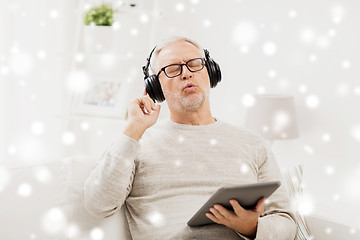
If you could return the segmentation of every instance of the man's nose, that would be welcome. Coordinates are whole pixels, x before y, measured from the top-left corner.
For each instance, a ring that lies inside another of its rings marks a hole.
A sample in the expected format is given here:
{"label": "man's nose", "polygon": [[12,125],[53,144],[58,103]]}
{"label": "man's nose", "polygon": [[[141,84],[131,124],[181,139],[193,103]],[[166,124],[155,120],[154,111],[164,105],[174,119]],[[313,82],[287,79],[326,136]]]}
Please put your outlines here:
{"label": "man's nose", "polygon": [[181,79],[184,80],[191,78],[192,78],[193,74],[190,70],[189,72],[189,70],[185,64],[181,66],[182,68],[182,70]]}

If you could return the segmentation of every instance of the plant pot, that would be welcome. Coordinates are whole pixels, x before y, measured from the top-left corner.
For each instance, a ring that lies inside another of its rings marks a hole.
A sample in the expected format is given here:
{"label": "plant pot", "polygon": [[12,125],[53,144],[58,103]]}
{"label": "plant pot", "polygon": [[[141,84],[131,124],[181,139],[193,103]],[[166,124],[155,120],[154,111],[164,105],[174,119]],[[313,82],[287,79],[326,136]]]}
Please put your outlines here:
{"label": "plant pot", "polygon": [[87,24],[84,28],[84,37],[85,53],[88,54],[101,53],[112,52],[113,50],[113,28],[110,26],[87,26]]}

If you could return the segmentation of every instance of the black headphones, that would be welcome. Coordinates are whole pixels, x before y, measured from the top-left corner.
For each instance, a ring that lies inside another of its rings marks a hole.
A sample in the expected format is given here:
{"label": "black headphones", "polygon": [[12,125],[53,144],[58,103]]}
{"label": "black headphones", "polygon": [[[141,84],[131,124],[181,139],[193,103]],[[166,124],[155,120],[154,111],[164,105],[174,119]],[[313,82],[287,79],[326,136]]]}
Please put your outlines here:
{"label": "black headphones", "polygon": [[[146,60],[147,60],[147,65],[142,67],[144,75],[145,86],[146,90],[150,97],[154,102],[161,102],[165,100],[161,86],[160,82],[157,75],[156,74],[150,75],[149,72],[150,60],[153,53],[156,48],[156,45]],[[221,80],[221,73],[219,65],[211,58],[210,57],[208,50],[204,49],[205,57],[205,65],[207,69],[210,80],[210,84],[211,88],[214,88]]]}

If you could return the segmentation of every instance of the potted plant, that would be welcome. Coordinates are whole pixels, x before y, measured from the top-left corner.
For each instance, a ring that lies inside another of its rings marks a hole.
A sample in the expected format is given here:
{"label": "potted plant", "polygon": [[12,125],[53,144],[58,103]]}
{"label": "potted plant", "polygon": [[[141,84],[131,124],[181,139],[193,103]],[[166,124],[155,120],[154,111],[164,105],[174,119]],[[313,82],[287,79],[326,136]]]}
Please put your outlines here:
{"label": "potted plant", "polygon": [[97,26],[112,26],[113,22],[114,22],[113,17],[114,10],[110,4],[107,4],[103,3],[102,5],[96,6],[91,7],[84,15],[84,21],[85,25],[91,25],[93,24]]}
{"label": "potted plant", "polygon": [[85,35],[85,51],[89,53],[104,52],[111,51],[113,43],[113,30],[112,25],[114,22],[113,15],[115,11],[111,4],[103,3],[102,4],[90,7],[84,14],[83,20],[84,20],[85,27],[84,31]]}

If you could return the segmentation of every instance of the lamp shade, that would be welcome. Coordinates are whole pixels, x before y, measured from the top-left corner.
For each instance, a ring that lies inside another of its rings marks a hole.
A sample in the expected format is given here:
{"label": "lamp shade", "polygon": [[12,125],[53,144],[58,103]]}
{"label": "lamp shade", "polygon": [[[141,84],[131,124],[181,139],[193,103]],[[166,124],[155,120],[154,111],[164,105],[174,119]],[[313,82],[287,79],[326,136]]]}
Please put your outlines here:
{"label": "lamp shade", "polygon": [[259,95],[255,94],[254,97],[254,104],[247,110],[245,118],[245,127],[252,130],[256,132],[262,136],[266,139],[270,140],[287,139],[294,138],[298,137],[298,131],[296,118],[295,111],[295,107],[293,97],[288,95]]}

